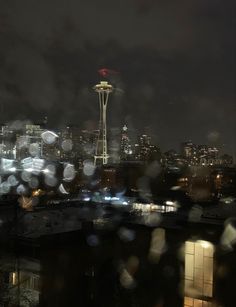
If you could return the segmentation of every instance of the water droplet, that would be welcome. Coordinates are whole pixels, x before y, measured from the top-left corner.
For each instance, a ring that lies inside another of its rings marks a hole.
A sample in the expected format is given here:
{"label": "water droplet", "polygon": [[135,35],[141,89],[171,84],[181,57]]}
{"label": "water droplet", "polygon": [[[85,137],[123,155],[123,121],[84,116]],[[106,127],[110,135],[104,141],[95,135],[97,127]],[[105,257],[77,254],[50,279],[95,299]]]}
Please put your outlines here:
{"label": "water droplet", "polygon": [[127,289],[133,289],[136,285],[134,278],[132,277],[126,269],[123,269],[120,275],[120,282],[123,287]]}
{"label": "water droplet", "polygon": [[43,171],[46,176],[54,176],[56,172],[56,166],[52,164],[48,164],[44,170]]}
{"label": "water droplet", "polygon": [[75,178],[76,173],[75,170],[74,165],[70,164],[67,164],[64,169],[63,173],[63,177],[64,181],[70,182],[71,181]]}
{"label": "water droplet", "polygon": [[17,187],[17,191],[16,189],[17,193],[17,194],[21,195],[26,193],[26,191],[27,191],[25,186],[21,184]]}
{"label": "water droplet", "polygon": [[98,237],[95,235],[89,235],[87,238],[87,242],[89,246],[94,247],[98,246],[100,242]]}
{"label": "water droplet", "polygon": [[27,171],[23,171],[21,174],[21,177],[23,181],[28,182],[31,180],[31,173]]}
{"label": "water droplet", "polygon": [[30,155],[34,156],[38,156],[40,152],[40,148],[38,143],[32,143],[31,145],[30,143],[29,150]]}
{"label": "water droplet", "polygon": [[63,141],[61,145],[62,149],[67,152],[72,150],[73,146],[72,140],[68,139],[67,139]]}
{"label": "water droplet", "polygon": [[55,187],[57,185],[58,181],[56,177],[52,176],[46,176],[45,179],[45,184],[49,186],[50,187]]}
{"label": "water droplet", "polygon": [[37,188],[39,186],[39,182],[38,178],[34,177],[32,177],[29,182],[29,186],[33,189]]}
{"label": "water droplet", "polygon": [[84,165],[83,168],[83,173],[87,176],[91,176],[93,175],[95,171],[95,167],[93,163],[91,162],[93,161],[85,160],[83,164]]}
{"label": "water droplet", "polygon": [[133,241],[135,238],[135,231],[124,227],[121,227],[118,231],[118,235],[122,241],[127,242]]}
{"label": "water droplet", "polygon": [[9,183],[6,181],[5,181],[1,183],[0,186],[0,194],[5,194],[9,193],[11,187]]}
{"label": "water droplet", "polygon": [[7,180],[10,186],[14,186],[12,187],[16,186],[19,182],[14,175],[10,175]]}
{"label": "water droplet", "polygon": [[55,133],[51,131],[46,131],[41,134],[42,139],[44,142],[44,143],[49,145],[55,143],[58,137],[59,136]]}

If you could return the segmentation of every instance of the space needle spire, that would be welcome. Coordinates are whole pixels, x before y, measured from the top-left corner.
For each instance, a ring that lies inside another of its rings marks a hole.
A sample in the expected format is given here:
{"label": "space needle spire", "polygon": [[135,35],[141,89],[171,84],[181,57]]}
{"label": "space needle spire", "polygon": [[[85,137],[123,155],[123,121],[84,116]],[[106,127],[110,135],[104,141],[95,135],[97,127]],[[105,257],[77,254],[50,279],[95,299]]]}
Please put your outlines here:
{"label": "space needle spire", "polygon": [[95,165],[102,164],[102,165],[107,164],[108,160],[107,145],[107,134],[106,117],[106,113],[109,95],[113,90],[113,87],[106,81],[101,81],[99,84],[95,85],[93,89],[98,93],[99,101],[100,114],[99,125],[99,129],[98,136],[95,153],[94,158],[94,163]]}

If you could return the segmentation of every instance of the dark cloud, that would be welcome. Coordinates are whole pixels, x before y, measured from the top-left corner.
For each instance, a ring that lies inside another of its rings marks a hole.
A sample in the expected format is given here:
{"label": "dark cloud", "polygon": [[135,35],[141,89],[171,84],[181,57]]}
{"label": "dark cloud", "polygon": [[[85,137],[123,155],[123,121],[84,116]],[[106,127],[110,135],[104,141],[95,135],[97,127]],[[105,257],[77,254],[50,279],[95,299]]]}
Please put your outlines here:
{"label": "dark cloud", "polygon": [[103,66],[119,71],[119,75],[113,75],[110,80],[118,89],[109,103],[109,126],[121,126],[126,121],[132,126],[143,130],[148,126],[164,148],[176,147],[180,141],[190,138],[200,143],[208,141],[209,134],[217,131],[220,139],[232,153],[236,150],[235,137],[235,67],[235,15],[236,3],[232,0],[178,0],[122,0],[118,1],[70,0],[65,1],[59,0],[14,0],[0,2],[0,81],[1,121],[23,118],[38,120],[46,114],[53,125],[71,122],[84,126],[89,120],[96,122],[98,115],[98,106],[95,94],[91,88],[99,79],[96,71]]}

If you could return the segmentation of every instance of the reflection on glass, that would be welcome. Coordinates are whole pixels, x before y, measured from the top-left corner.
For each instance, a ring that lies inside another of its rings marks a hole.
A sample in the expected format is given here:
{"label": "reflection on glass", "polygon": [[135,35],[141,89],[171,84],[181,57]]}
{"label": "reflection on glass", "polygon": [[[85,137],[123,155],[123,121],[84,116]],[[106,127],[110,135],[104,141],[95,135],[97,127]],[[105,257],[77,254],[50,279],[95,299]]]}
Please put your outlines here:
{"label": "reflection on glass", "polygon": [[213,262],[214,246],[210,242],[206,241],[199,240],[194,242],[190,241],[185,241],[185,284],[184,288],[185,292],[184,307],[213,307],[213,303],[211,302],[213,293]]}

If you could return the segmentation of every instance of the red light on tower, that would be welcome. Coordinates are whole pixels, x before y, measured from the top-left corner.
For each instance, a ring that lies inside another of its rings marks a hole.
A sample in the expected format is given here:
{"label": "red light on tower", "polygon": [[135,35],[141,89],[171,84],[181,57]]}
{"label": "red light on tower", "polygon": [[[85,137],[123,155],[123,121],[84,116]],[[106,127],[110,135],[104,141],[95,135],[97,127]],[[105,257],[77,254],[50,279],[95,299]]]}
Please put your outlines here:
{"label": "red light on tower", "polygon": [[106,68],[102,68],[98,70],[99,75],[101,75],[103,77],[107,77],[111,75],[115,75],[119,73],[117,71]]}

